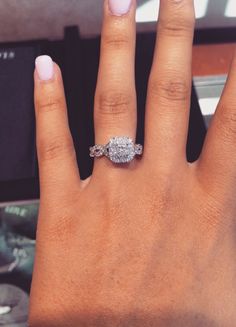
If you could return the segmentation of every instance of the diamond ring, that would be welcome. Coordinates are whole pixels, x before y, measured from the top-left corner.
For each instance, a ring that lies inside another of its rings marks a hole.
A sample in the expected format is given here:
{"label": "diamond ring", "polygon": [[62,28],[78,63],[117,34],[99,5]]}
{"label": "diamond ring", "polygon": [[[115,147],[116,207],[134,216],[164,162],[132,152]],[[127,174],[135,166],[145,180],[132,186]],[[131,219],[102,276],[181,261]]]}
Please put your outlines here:
{"label": "diamond ring", "polygon": [[121,137],[112,137],[106,145],[96,145],[92,147],[90,147],[90,157],[101,157],[105,156],[110,159],[113,163],[128,163],[132,161],[136,155],[141,156],[143,152],[143,146],[139,144],[134,144],[134,143],[131,138],[125,136]]}

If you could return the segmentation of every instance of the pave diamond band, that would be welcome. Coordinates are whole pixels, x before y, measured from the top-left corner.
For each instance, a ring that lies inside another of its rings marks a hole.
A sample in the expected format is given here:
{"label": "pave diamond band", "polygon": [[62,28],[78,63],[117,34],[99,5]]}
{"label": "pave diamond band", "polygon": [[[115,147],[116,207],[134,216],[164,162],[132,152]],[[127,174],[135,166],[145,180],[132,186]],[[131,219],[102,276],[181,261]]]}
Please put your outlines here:
{"label": "pave diamond band", "polygon": [[113,163],[128,163],[132,161],[136,155],[141,156],[143,152],[143,146],[140,144],[134,144],[134,143],[131,138],[125,136],[121,137],[112,137],[106,145],[96,145],[90,148],[90,157],[97,157],[97,158],[105,156],[110,159]]}

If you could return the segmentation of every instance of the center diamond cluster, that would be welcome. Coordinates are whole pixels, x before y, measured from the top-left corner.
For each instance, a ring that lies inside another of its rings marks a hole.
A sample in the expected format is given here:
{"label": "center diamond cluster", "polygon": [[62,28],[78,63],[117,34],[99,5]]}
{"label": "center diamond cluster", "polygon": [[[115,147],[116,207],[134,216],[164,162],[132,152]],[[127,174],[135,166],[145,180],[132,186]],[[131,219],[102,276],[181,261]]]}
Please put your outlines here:
{"label": "center diamond cluster", "polygon": [[106,154],[110,159],[112,162],[117,163],[128,163],[132,161],[135,156],[135,147],[133,142],[131,138],[127,137],[113,137],[115,138],[111,138],[109,143],[107,144],[106,149]]}

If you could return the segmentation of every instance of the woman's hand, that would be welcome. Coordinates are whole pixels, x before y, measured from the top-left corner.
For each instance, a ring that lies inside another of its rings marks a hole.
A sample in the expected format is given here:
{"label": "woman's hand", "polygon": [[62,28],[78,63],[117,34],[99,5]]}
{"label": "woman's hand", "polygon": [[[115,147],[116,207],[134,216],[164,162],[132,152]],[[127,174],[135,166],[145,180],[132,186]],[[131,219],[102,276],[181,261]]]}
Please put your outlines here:
{"label": "woman's hand", "polygon": [[[130,326],[192,326],[231,327],[236,324],[236,235],[236,204],[235,200],[236,184],[236,60],[234,60],[227,84],[210,127],[201,156],[197,162],[191,164],[186,161],[186,146],[190,108],[192,43],[194,28],[194,9],[192,0],[162,0],[158,28],[158,36],[148,89],[144,154],[141,160],[135,160],[128,165],[114,165],[106,158],[96,159],[92,178],[82,182],[79,176],[74,148],[67,121],[67,112],[60,69],[46,57],[39,58],[36,63],[35,82],[35,95],[37,130],[37,143],[40,173],[41,198],[37,240],[37,249],[31,296],[30,321],[31,327]],[[96,144],[106,144],[110,137],[126,135],[134,139],[136,134],[136,101],[134,71],[135,41],[135,0],[113,0],[105,0],[101,50],[101,58],[95,100],[95,124]]]}

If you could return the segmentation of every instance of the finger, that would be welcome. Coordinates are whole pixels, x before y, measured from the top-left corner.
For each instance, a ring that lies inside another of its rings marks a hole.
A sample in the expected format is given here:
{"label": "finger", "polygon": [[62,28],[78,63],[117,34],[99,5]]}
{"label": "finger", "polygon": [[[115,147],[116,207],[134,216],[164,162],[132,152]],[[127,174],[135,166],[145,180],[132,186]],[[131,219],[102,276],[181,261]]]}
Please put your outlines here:
{"label": "finger", "polygon": [[54,63],[50,57],[46,56],[41,56],[36,59],[36,68],[34,76],[35,82],[35,105],[36,119],[37,141],[37,147],[40,175],[40,181],[41,195],[47,198],[51,196],[62,195],[67,194],[79,186],[79,176],[73,143],[68,124],[67,111],[63,85],[61,73],[59,67]]}
{"label": "finger", "polygon": [[[94,119],[95,117],[95,138],[97,144],[106,144],[111,137],[118,136],[128,136],[135,139],[136,131],[136,103],[135,80],[134,66],[136,33],[135,28],[135,0],[105,0],[104,5],[104,18],[101,41],[101,52],[99,69],[95,100]],[[99,158],[95,163],[102,162]]]}
{"label": "finger", "polygon": [[175,164],[180,160],[186,160],[186,146],[188,130],[191,87],[191,81],[192,47],[195,17],[193,0],[161,0],[157,39],[152,69],[149,80],[147,99],[145,145],[145,153],[146,159],[155,158],[156,160],[151,160],[156,164],[158,160],[164,161],[167,165]]}
{"label": "finger", "polygon": [[219,189],[219,185],[231,185],[228,189],[233,195],[232,190],[235,190],[236,176],[236,97],[235,93],[236,77],[236,54],[233,60],[228,78],[221,98],[214,116],[210,124],[209,128],[202,152],[198,162],[198,166],[206,178],[205,179],[209,184],[214,185]]}

